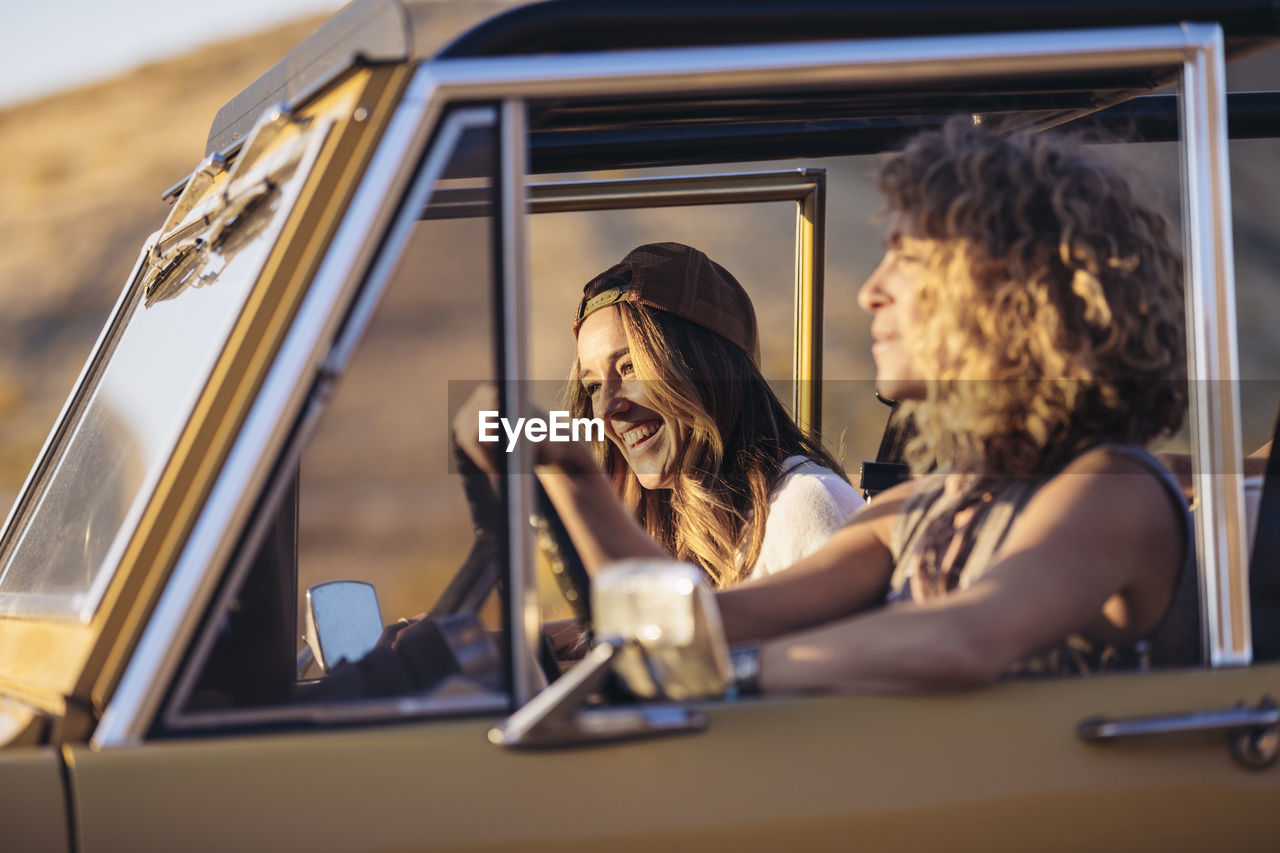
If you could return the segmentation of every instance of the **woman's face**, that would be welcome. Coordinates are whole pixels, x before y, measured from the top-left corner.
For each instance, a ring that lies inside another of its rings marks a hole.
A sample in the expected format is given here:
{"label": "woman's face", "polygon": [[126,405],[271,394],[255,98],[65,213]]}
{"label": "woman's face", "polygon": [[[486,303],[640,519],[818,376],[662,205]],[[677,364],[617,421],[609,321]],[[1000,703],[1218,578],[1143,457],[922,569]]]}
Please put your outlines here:
{"label": "woman's face", "polygon": [[680,427],[652,407],[643,381],[637,379],[619,306],[613,305],[594,312],[582,324],[578,332],[577,347],[580,379],[592,402],[593,414],[603,420],[607,437],[616,445],[644,489],[672,488],[683,438]]}
{"label": "woman's face", "polygon": [[859,305],[873,316],[871,327],[873,357],[875,361],[877,389],[882,396],[894,400],[919,399],[924,398],[926,373],[919,363],[917,337],[922,333],[922,318],[919,301],[920,289],[930,261],[937,249],[935,241],[911,236],[905,232],[902,217],[898,215],[891,224],[885,243],[885,256],[858,292]]}

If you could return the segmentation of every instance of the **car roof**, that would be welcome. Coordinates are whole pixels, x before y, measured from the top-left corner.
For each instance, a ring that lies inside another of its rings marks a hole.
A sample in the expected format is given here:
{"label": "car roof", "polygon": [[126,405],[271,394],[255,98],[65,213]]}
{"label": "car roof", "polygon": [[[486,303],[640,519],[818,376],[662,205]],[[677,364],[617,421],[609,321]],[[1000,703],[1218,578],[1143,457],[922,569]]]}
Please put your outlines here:
{"label": "car roof", "polygon": [[1243,42],[1280,32],[1280,5],[1270,0],[1154,0],[971,0],[965,3],[954,0],[549,0],[505,11],[466,32],[437,54],[441,58],[521,55],[613,49],[742,44],[769,42],[1151,25],[1186,21],[1219,22],[1229,42]]}
{"label": "car roof", "polygon": [[775,42],[1166,24],[1188,21],[1217,22],[1222,26],[1229,56],[1245,52],[1280,37],[1280,3],[1275,0],[1072,0],[807,0],[551,0],[508,9],[478,24],[439,50],[439,4],[430,0],[356,0],[346,6],[217,112],[206,145],[206,154],[234,147],[262,112],[278,102],[298,103],[357,62],[396,62],[565,53],[602,50],[725,45]]}

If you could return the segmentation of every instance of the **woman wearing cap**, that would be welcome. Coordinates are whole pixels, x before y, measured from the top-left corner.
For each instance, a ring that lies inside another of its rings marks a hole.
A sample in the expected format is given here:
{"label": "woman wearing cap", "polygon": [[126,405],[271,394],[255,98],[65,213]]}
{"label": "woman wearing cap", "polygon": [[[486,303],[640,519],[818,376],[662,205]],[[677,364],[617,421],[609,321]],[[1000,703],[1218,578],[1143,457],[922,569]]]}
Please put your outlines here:
{"label": "woman wearing cap", "polygon": [[[756,315],[746,291],[727,270],[696,249],[676,242],[642,245],[586,285],[573,325],[578,347],[569,390],[572,416],[601,418],[607,440],[595,452],[574,441],[538,444],[538,475],[589,572],[623,557],[675,557],[697,563],[719,588],[782,570],[818,548],[864,504],[825,449],[796,426],[759,372]],[[474,441],[476,407],[464,406],[454,425],[460,443],[484,468],[493,469],[483,448]]]}
{"label": "woman wearing cap", "polygon": [[[578,344],[570,391],[572,415],[601,417],[608,439],[596,457],[612,489],[647,533],[669,553],[700,565],[720,587],[784,569],[823,543],[864,504],[825,449],[797,428],[760,373],[757,324],[750,298],[735,277],[700,251],[677,242],[642,245],[586,285],[573,326]],[[547,489],[565,521],[583,514],[581,497],[551,482]],[[616,533],[616,522],[580,529],[576,538],[611,539]]]}

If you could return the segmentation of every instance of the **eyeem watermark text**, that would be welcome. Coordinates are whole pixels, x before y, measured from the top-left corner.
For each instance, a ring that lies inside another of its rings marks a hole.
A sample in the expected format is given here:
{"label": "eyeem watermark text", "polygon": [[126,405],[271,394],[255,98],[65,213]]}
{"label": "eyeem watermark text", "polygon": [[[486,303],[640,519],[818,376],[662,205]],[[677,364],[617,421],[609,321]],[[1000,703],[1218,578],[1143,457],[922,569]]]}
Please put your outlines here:
{"label": "eyeem watermark text", "polygon": [[544,441],[560,442],[585,440],[604,441],[604,424],[601,418],[571,418],[569,412],[560,410],[549,411],[547,419],[537,418],[518,418],[513,425],[509,419],[500,417],[497,410],[480,410],[479,415],[479,442],[496,443],[502,439],[498,431],[499,425],[507,438],[506,452],[511,452],[522,433],[526,440],[537,443]]}

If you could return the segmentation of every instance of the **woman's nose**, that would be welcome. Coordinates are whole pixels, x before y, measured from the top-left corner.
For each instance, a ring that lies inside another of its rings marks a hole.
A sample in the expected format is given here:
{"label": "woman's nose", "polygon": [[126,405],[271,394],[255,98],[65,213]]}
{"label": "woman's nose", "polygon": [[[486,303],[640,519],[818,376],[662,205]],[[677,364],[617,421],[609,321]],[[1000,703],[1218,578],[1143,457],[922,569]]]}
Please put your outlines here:
{"label": "woman's nose", "polygon": [[619,381],[611,381],[603,384],[600,390],[600,417],[609,418],[626,411],[630,405],[630,401],[626,394],[624,384]]}
{"label": "woman's nose", "polygon": [[890,260],[887,254],[880,262],[860,288],[857,295],[857,302],[862,309],[869,313],[873,313],[886,304],[890,300],[883,286]]}

